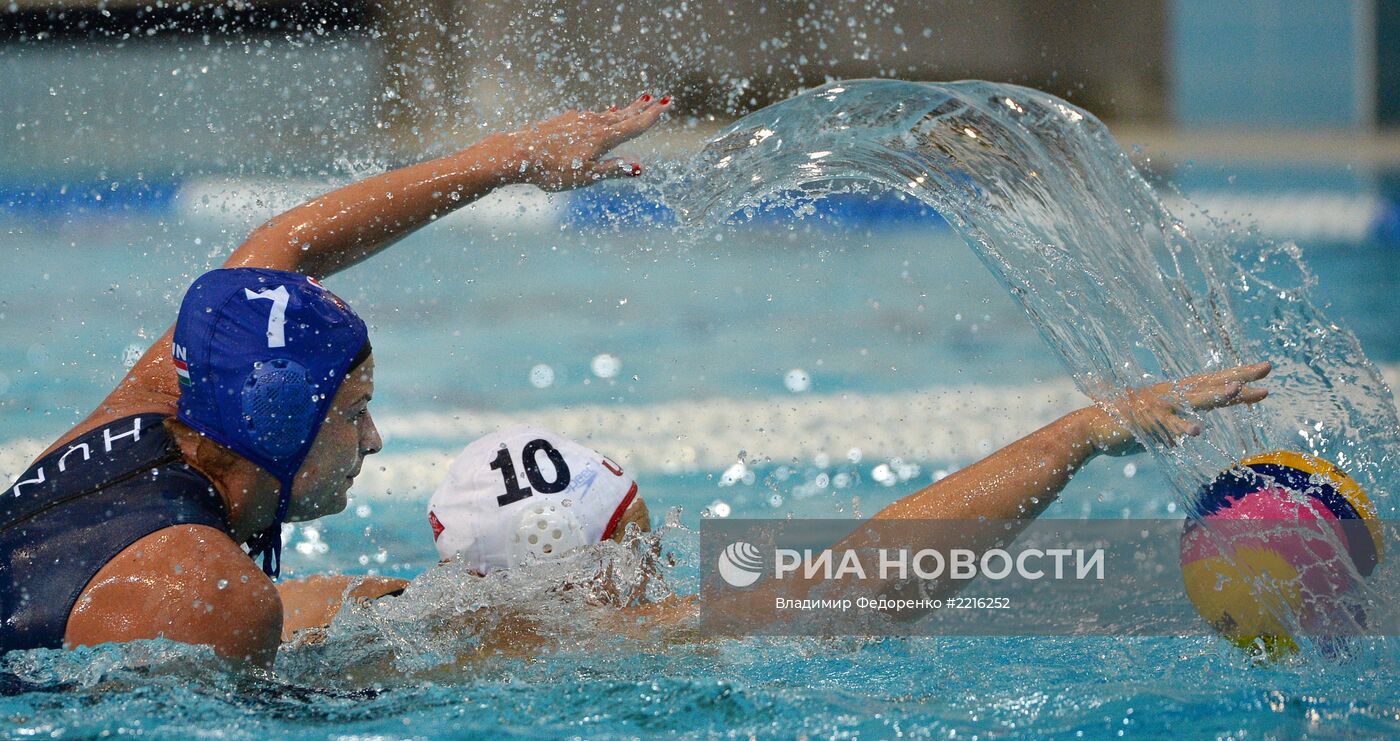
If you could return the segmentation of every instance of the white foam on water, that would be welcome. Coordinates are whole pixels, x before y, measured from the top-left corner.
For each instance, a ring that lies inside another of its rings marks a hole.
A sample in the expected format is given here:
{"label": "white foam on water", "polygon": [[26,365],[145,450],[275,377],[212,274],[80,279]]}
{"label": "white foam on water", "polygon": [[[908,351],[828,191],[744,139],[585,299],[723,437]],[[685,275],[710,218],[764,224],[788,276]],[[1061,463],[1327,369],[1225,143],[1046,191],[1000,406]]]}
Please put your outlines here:
{"label": "white foam on water", "polygon": [[[407,453],[382,454],[357,478],[355,495],[373,497],[395,495],[428,496],[457,450],[473,439],[497,429],[525,422],[549,428],[589,444],[619,461],[635,474],[712,472],[719,483],[743,451],[749,464],[847,460],[849,451],[859,450],[863,460],[896,460],[928,465],[973,461],[1088,402],[1067,378],[1046,383],[1011,386],[934,387],[899,393],[792,396],[752,402],[721,398],[679,401],[623,407],[596,405],[544,408],[518,412],[463,409],[389,416],[378,424],[382,433],[393,442],[412,441],[426,448]],[[1388,386],[1400,385],[1400,363],[1382,367]]]}
{"label": "white foam on water", "polygon": [[[347,183],[319,180],[293,180],[234,178],[200,178],[191,180],[180,187],[174,202],[180,215],[194,222],[215,223],[234,228],[251,228],[272,217]],[[477,228],[506,227],[527,230],[557,227],[569,202],[566,194],[546,193],[530,186],[507,186],[495,190],[474,202],[438,220],[440,224]]]}
{"label": "white foam on water", "polygon": [[[809,464],[848,459],[857,449],[862,460],[938,464],[964,462],[978,458],[1087,402],[1067,378],[1049,382],[1010,386],[940,386],[905,392],[788,396],[756,401],[721,398],[673,401],[634,406],[578,405],[511,411],[466,409],[375,416],[391,452],[368,459],[353,489],[356,498],[425,498],[435,489],[452,458],[470,441],[495,430],[523,423],[540,425],[586,443],[617,460],[633,474],[671,474],[714,472],[717,483],[743,452],[749,465],[767,462]],[[51,441],[37,438],[17,438],[0,445],[0,478],[12,482]],[[1392,389],[1400,385],[1400,363],[1381,366],[1387,383]]]}
{"label": "white foam on water", "polygon": [[1255,225],[1266,236],[1279,239],[1328,241],[1364,244],[1384,215],[1387,205],[1377,194],[1330,193],[1315,191],[1280,192],[1267,194],[1201,190],[1188,192],[1185,199],[1165,198],[1168,207],[1193,229],[1209,227],[1209,219],[1234,220]]}
{"label": "white foam on water", "polygon": [[890,394],[841,394],[786,397],[752,401],[721,398],[674,401],[637,406],[583,405],[515,411],[455,410],[392,415],[378,424],[388,440],[436,446],[459,446],[493,430],[524,422],[539,425],[586,442],[632,468],[674,473],[728,468],[742,450],[750,461],[808,461],[822,453],[838,458],[859,447],[867,457],[898,456],[913,460],[962,460],[980,453],[991,444],[1013,438],[1086,401],[1066,379],[1049,383],[1002,387],[975,386],[931,388]]}
{"label": "white foam on water", "polygon": [[[460,409],[377,416],[379,431],[392,442],[388,449],[409,448],[406,452],[385,452],[367,460],[353,489],[357,497],[428,497],[459,450],[485,433],[522,423],[537,424],[578,439],[616,459],[634,473],[675,473],[714,472],[718,481],[744,451],[748,462],[794,463],[825,468],[834,459],[847,459],[848,451],[861,450],[861,458],[884,461],[895,458],[919,464],[946,464],[978,458],[1087,402],[1067,378],[1040,384],[926,388],[892,394],[845,394],[793,396],[755,401],[722,398],[695,399],[630,406],[585,405],[523,410]],[[23,436],[0,445],[0,477],[11,483],[53,441]],[[1381,367],[1391,389],[1400,385],[1400,362]]]}

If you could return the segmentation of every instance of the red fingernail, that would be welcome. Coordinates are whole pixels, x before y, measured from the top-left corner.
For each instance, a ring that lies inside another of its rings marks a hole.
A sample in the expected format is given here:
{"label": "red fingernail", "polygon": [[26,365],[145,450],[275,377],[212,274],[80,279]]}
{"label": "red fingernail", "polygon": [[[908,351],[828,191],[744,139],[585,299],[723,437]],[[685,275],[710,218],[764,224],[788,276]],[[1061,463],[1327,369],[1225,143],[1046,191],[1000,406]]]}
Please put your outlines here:
{"label": "red fingernail", "polygon": [[642,166],[638,163],[633,163],[631,166],[631,175],[635,177],[640,175],[642,171]]}
{"label": "red fingernail", "polygon": [[659,104],[664,106],[669,104],[670,100],[669,96],[660,99]]}
{"label": "red fingernail", "polygon": [[616,105],[612,105],[614,106],[610,106],[609,111],[610,112],[616,112],[618,109]]}
{"label": "red fingernail", "polygon": [[641,102],[649,102],[652,97],[649,93],[641,95]]}

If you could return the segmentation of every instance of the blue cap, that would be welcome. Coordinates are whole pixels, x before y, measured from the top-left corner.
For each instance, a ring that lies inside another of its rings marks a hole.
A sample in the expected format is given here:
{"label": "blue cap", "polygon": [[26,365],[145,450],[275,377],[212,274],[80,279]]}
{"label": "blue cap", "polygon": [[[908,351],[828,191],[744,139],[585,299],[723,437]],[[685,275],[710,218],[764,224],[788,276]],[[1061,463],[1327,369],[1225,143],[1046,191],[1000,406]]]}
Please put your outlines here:
{"label": "blue cap", "polygon": [[181,388],[177,416],[180,421],[268,471],[280,482],[279,506],[274,524],[250,543],[252,556],[263,555],[263,569],[274,577],[280,570],[281,524],[287,514],[293,479],[303,463],[336,393],[351,368],[369,354],[366,324],[339,298],[310,277],[296,273],[262,268],[225,268],[203,274],[187,290],[176,321],[173,338],[174,364]]}

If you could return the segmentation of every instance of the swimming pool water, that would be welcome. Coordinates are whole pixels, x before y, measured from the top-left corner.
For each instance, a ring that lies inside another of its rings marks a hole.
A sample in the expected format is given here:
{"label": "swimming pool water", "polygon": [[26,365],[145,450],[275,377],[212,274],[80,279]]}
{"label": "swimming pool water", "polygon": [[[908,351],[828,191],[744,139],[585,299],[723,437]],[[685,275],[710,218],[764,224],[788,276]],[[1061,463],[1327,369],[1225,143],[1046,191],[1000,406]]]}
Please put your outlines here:
{"label": "swimming pool water", "polygon": [[[683,242],[663,230],[498,232],[446,227],[428,230],[328,283],[370,322],[379,361],[374,411],[389,435],[383,455],[369,461],[346,512],[291,531],[285,568],[294,574],[330,570],[418,576],[436,560],[423,514],[439,461],[495,419],[531,418],[549,426],[571,425],[635,472],[656,517],[674,507],[684,528],[668,531],[663,544],[682,564],[672,576],[680,592],[692,587],[695,529],[705,508],[723,501],[735,516],[864,516],[980,452],[1050,419],[1078,398],[1030,323],[960,240],[948,231],[846,232],[823,228],[735,228],[703,243]],[[542,657],[496,657],[407,677],[391,671],[348,677],[340,662],[310,650],[287,652],[276,677],[238,678],[215,669],[198,649],[161,644],[5,657],[0,716],[5,735],[76,737],[107,733],[235,738],[293,735],[309,737],[614,736],[670,733],[847,736],[1205,736],[1392,735],[1400,728],[1400,694],[1385,650],[1339,666],[1310,661],[1258,667],[1221,640],[1119,638],[625,640],[610,632],[604,615],[587,614]],[[7,289],[0,301],[0,446],[6,476],[91,409],[120,376],[123,353],[163,332],[185,285],[237,239],[207,225],[120,221],[83,227],[10,224],[0,234]],[[1381,244],[1304,244],[1333,318],[1351,327],[1394,385],[1400,361],[1399,253]],[[1177,517],[1173,495],[1147,458],[1099,460],[1071,484],[1049,517]],[[774,437],[780,410],[790,409],[825,459]],[[977,412],[951,421],[912,402],[902,419],[886,412],[910,400],[956,400]],[[720,484],[741,453],[749,456],[752,483]],[[686,440],[647,440],[647,414],[661,429],[693,429]],[[872,472],[895,457],[907,475],[885,487]],[[617,356],[621,370],[605,379],[589,367],[600,352]],[[923,433],[944,435],[946,453],[908,444]],[[810,389],[793,393],[783,379],[795,367],[811,377]],[[541,363],[553,369],[553,384],[536,388],[530,370]],[[641,430],[588,426],[604,412]],[[954,429],[893,434],[924,422]],[[690,458],[648,459],[688,449]]]}

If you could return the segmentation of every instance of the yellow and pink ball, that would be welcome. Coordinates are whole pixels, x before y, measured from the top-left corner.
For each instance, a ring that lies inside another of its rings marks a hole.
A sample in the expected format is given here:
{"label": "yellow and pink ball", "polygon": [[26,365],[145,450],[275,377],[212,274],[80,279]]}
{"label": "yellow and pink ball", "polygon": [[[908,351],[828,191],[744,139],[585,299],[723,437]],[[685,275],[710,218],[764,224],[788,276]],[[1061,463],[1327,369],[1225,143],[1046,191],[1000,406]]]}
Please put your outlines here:
{"label": "yellow and pink ball", "polygon": [[1375,508],[1361,487],[1338,467],[1320,458],[1286,450],[1244,459],[1199,490],[1199,519],[1187,519],[1181,538],[1181,561],[1186,593],[1198,611],[1216,631],[1242,648],[1272,656],[1297,651],[1297,634],[1324,636],[1352,632],[1365,619],[1352,600],[1361,580],[1370,575],[1383,557],[1383,545]]}

